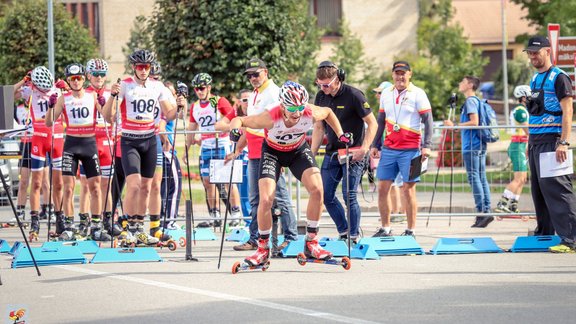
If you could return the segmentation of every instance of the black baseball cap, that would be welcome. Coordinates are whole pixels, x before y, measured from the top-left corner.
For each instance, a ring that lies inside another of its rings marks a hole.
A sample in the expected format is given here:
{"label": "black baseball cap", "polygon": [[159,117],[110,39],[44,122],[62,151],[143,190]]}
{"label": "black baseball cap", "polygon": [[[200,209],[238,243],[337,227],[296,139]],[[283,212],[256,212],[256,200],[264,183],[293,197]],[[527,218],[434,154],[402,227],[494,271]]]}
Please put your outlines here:
{"label": "black baseball cap", "polygon": [[528,44],[524,51],[537,51],[545,47],[549,47],[551,46],[549,41],[547,37],[543,36],[534,36],[529,39]]}
{"label": "black baseball cap", "polygon": [[409,63],[405,61],[396,61],[393,65],[392,72],[394,72],[398,70],[409,71],[411,70]]}
{"label": "black baseball cap", "polygon": [[267,68],[265,62],[262,60],[258,58],[251,58],[246,64],[244,73],[252,73],[257,71],[261,69],[265,69]]}

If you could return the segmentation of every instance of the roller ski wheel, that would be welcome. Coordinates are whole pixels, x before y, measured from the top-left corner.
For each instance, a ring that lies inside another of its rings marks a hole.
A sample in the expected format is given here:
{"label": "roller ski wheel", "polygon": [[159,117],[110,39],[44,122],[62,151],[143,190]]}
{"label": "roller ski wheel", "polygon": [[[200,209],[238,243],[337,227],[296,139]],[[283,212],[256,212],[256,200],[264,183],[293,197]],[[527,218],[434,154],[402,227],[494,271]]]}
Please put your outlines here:
{"label": "roller ski wheel", "polygon": [[38,241],[38,235],[39,237],[38,233],[34,232],[30,232],[32,233],[29,233],[28,239],[30,242],[34,241]]}
{"label": "roller ski wheel", "polygon": [[171,239],[166,241],[161,241],[156,244],[157,247],[167,247],[170,251],[174,251],[177,249],[177,245],[175,241]]}
{"label": "roller ski wheel", "polygon": [[184,247],[182,248],[186,247],[187,242],[186,239],[187,238],[181,237],[179,239],[179,243],[180,247]]}
{"label": "roller ski wheel", "polygon": [[339,261],[335,259],[330,259],[324,260],[312,258],[307,258],[305,254],[300,252],[297,256],[297,262],[302,266],[306,265],[306,263],[316,263],[321,264],[338,265],[342,266],[345,270],[349,270],[351,267],[351,261],[348,257],[344,257]]}
{"label": "roller ski wheel", "polygon": [[270,261],[267,261],[263,264],[254,266],[245,262],[235,262],[232,268],[232,274],[236,274],[240,272],[244,272],[257,270],[266,271],[270,266]]}

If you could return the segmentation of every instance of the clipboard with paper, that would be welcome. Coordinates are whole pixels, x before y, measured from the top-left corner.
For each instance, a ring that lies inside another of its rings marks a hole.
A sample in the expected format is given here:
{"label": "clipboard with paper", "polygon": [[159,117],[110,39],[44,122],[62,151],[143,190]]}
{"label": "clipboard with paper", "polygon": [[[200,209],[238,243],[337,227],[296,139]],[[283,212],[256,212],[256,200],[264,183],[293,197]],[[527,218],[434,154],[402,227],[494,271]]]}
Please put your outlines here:
{"label": "clipboard with paper", "polygon": [[[230,174],[232,170],[232,163],[224,163],[224,160],[212,159],[214,160],[210,160],[210,166],[209,171],[210,179],[210,183],[215,184],[228,184],[230,181]],[[242,164],[242,160],[233,160],[234,166],[233,170],[232,183],[239,184],[237,183],[242,183],[243,171]]]}
{"label": "clipboard with paper", "polygon": [[422,155],[418,155],[411,160],[410,166],[409,177],[409,181],[411,181],[415,179],[426,172],[427,171],[429,158],[428,158],[423,161],[422,160]]}
{"label": "clipboard with paper", "polygon": [[573,162],[573,151],[568,149],[567,153],[567,157],[565,161],[561,163],[556,160],[556,152],[543,152],[539,154],[540,162],[540,178],[554,177],[558,176],[569,175],[574,173]]}

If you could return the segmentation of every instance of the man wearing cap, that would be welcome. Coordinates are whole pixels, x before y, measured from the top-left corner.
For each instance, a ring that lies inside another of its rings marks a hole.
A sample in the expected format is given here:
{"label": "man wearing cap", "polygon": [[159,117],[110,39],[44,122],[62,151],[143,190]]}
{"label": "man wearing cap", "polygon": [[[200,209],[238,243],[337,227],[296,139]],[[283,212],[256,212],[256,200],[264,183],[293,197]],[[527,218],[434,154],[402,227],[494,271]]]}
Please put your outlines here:
{"label": "man wearing cap", "polygon": [[[316,96],[314,105],[331,108],[336,115],[342,127],[344,132],[352,133],[355,147],[350,148],[352,156],[349,166],[349,174],[347,175],[345,159],[340,159],[337,151],[345,149],[345,144],[338,142],[338,135],[322,121],[315,123],[312,139],[311,149],[313,154],[317,153],[325,133],[327,137],[326,153],[321,168],[322,179],[324,186],[324,204],[330,216],[335,223],[341,239],[346,239],[349,229],[351,240],[355,241],[359,235],[360,219],[360,207],[357,200],[357,189],[363,173],[365,159],[377,128],[376,120],[364,95],[361,91],[349,85],[344,83],[345,73],[330,61],[324,61],[318,66],[316,74],[316,83],[321,89]],[[344,200],[348,202],[347,210],[349,211],[351,223],[349,228],[345,209],[335,195],[338,185],[343,178],[342,191]],[[349,186],[345,180],[349,178]]]}
{"label": "man wearing cap", "polygon": [[[566,175],[551,177],[541,177],[541,163],[542,154],[550,153],[554,155],[555,162],[562,163],[568,159],[570,134],[573,114],[573,93],[571,81],[566,72],[551,64],[551,51],[549,39],[542,36],[534,36],[528,40],[528,45],[525,50],[531,63],[537,70],[530,84],[532,95],[527,105],[529,115],[529,132],[528,157],[531,174],[531,190],[535,208],[537,221],[535,235],[552,235],[556,232],[561,239],[561,244],[548,248],[553,253],[576,253],[576,198],[572,188],[571,175]],[[547,164],[542,168],[552,168],[555,166]]]}
{"label": "man wearing cap", "polygon": [[[234,154],[234,158],[240,155],[247,144],[248,148],[248,171],[249,197],[251,208],[250,239],[246,243],[234,246],[234,250],[240,251],[245,250],[256,250],[257,246],[258,234],[257,212],[259,203],[259,194],[258,183],[261,153],[265,135],[263,129],[246,128],[245,140],[238,141]],[[244,73],[254,89],[248,99],[247,116],[257,115],[279,104],[279,87],[269,78],[267,66],[264,61],[258,58],[252,58],[247,63]],[[285,177],[281,174],[277,182],[276,195],[276,206],[273,211],[276,214],[282,214],[281,221],[285,242],[278,248],[281,249],[287,245],[289,241],[297,240],[296,216],[292,208],[292,202],[286,184]],[[229,131],[227,125],[231,120],[224,120],[225,128],[220,127],[216,129]]]}
{"label": "man wearing cap", "polygon": [[[373,237],[391,236],[390,217],[390,199],[389,194],[391,186],[398,173],[402,175],[404,182],[401,190],[408,223],[407,228],[402,235],[409,235],[413,236],[416,223],[417,204],[416,199],[416,184],[420,177],[409,178],[411,162],[415,157],[419,157],[423,163],[430,155],[433,121],[432,116],[431,105],[425,92],[410,82],[412,72],[409,64],[404,61],[398,61],[393,64],[392,75],[394,86],[385,89],[382,93],[378,118],[378,130],[371,151],[371,156],[380,159],[377,171],[379,198],[379,208],[382,226]],[[386,131],[384,144],[382,147],[382,133]],[[424,124],[424,137],[421,136],[421,124]]]}

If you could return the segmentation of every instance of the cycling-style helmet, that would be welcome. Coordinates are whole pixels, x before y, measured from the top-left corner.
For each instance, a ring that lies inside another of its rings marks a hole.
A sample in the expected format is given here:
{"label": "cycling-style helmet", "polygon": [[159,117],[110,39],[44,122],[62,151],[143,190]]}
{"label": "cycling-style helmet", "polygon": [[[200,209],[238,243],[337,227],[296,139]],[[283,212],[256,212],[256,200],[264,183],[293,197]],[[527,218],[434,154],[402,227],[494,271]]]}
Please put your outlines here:
{"label": "cycling-style helmet", "polygon": [[527,97],[527,98],[531,97],[531,90],[530,86],[526,85],[518,85],[520,86],[516,86],[513,93],[516,98],[519,99],[522,97]]}
{"label": "cycling-style helmet", "polygon": [[211,85],[212,81],[212,77],[209,74],[205,73],[200,73],[196,75],[195,75],[191,82],[193,87],[207,86]]}
{"label": "cycling-style helmet", "polygon": [[96,72],[107,72],[108,70],[108,65],[106,61],[102,59],[96,58],[98,59],[90,59],[86,64],[86,71],[87,73]]}
{"label": "cycling-style helmet", "polygon": [[32,71],[31,76],[31,80],[35,87],[44,92],[46,92],[52,89],[54,84],[54,79],[52,74],[46,67],[42,66],[38,66]]}
{"label": "cycling-style helmet", "polygon": [[85,71],[84,66],[78,63],[73,63],[66,66],[65,71],[65,76],[67,77],[77,75],[85,76]]}
{"label": "cycling-style helmet", "polygon": [[129,56],[129,60],[131,64],[152,64],[155,60],[155,55],[151,52],[147,50],[136,50]]}
{"label": "cycling-style helmet", "polygon": [[520,123],[524,123],[527,121],[528,121],[529,116],[527,110],[524,108],[518,108],[514,110],[513,117],[516,122]]}
{"label": "cycling-style helmet", "polygon": [[158,76],[162,74],[162,69],[160,64],[158,61],[154,61],[151,65],[150,75]]}
{"label": "cycling-style helmet", "polygon": [[279,96],[280,103],[284,106],[301,106],[307,104],[309,99],[309,95],[306,89],[301,85],[295,82],[291,81],[286,81],[280,89]]}

